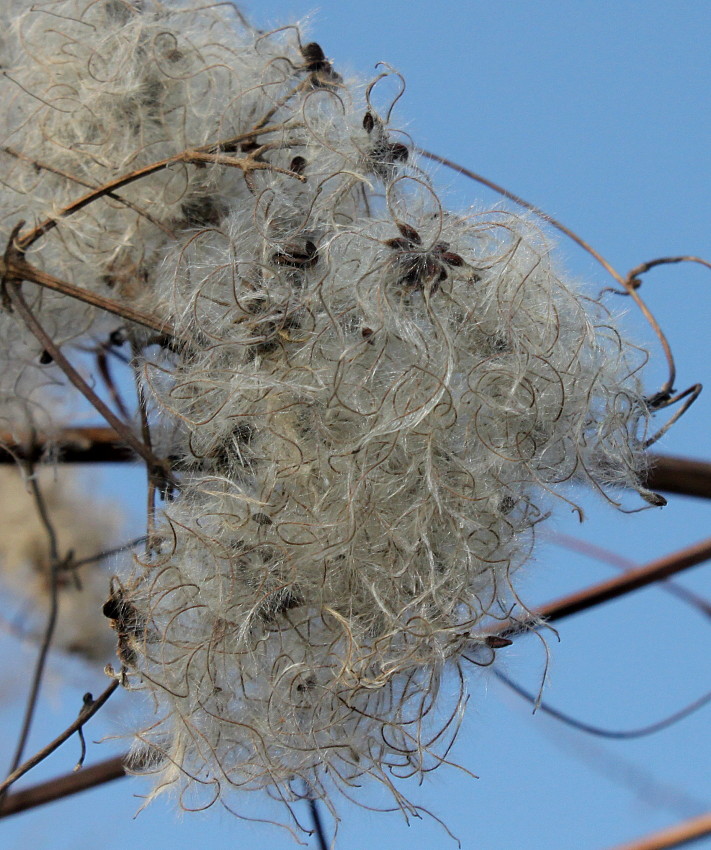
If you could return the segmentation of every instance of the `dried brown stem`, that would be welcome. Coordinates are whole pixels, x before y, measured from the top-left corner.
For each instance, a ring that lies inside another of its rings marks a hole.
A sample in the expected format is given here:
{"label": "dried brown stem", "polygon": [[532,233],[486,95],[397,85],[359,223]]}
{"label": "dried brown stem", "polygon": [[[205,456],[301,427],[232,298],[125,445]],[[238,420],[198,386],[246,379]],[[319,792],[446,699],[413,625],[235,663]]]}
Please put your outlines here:
{"label": "dried brown stem", "polygon": [[622,575],[558,599],[531,612],[530,616],[520,620],[510,619],[497,624],[489,632],[506,637],[524,632],[542,621],[548,623],[557,621],[661,580],[701,563],[711,558],[711,537],[701,542],[674,553],[651,562],[635,570],[630,570]]}
{"label": "dried brown stem", "polygon": [[703,461],[674,456],[660,455],[651,455],[650,460],[650,468],[645,481],[646,486],[655,491],[660,490],[666,492],[705,498],[711,498],[711,463]]}
{"label": "dried brown stem", "polygon": [[[558,532],[549,532],[545,537],[557,545],[579,553],[593,559],[610,565],[623,572],[637,569],[640,565],[634,561],[606,548],[590,542],[582,540],[576,537]],[[672,579],[666,579],[659,583],[662,589],[693,607],[700,613],[711,618],[711,602],[705,599]]]}
{"label": "dried brown stem", "polygon": [[650,736],[673,726],[707,705],[711,702],[711,690],[680,709],[660,720],[643,726],[624,730],[614,730],[605,728],[579,720],[571,715],[556,708],[533,693],[524,688],[499,670],[494,668],[493,673],[500,681],[540,711],[569,726],[590,735],[613,740],[627,740]]}
{"label": "dried brown stem", "polygon": [[[35,475],[34,464],[27,460],[23,465],[38,516],[47,536],[49,561],[50,599],[49,610],[40,648],[34,669],[29,693],[27,698],[23,720],[14,755],[9,770],[10,775],[16,770],[21,761],[32,726],[49,651],[54,634],[58,613],[58,579],[62,564],[60,560],[56,530],[50,516],[45,499]],[[0,789],[0,799],[4,792]]]}
{"label": "dried brown stem", "polygon": [[17,440],[9,433],[0,433],[0,464],[10,464],[25,459],[35,461],[43,460],[45,456],[56,457],[58,462],[67,464],[136,462],[137,457],[135,452],[128,448],[112,428],[104,427],[61,428],[52,437],[39,435],[30,445]]}
{"label": "dried brown stem", "polygon": [[314,828],[313,832],[316,836],[318,843],[319,850],[328,850],[328,844],[318,805],[318,800],[310,796],[309,795],[308,800],[309,808]]}
{"label": "dried brown stem", "polygon": [[142,457],[153,474],[165,481],[170,478],[170,472],[163,463],[156,458],[147,446],[139,440],[131,430],[96,394],[64,356],[31,312],[21,293],[18,285],[14,283],[6,283],[6,295],[29,329],[38,340],[71,382],[92,405],[95,409],[115,430],[124,443]]}
{"label": "dried brown stem", "polygon": [[711,812],[696,817],[636,840],[616,846],[610,850],[665,850],[689,844],[707,836],[711,835]]}
{"label": "dried brown stem", "polygon": [[[652,260],[641,264],[630,271],[627,277],[628,282],[636,287],[640,286],[639,276],[660,265],[675,264],[685,262],[697,263],[707,268],[711,269],[711,262],[692,255],[682,255],[684,256],[665,257]],[[628,285],[627,290],[630,290]],[[622,293],[627,295],[627,292]]]}
{"label": "dried brown stem", "polygon": [[103,784],[125,776],[124,755],[84,768],[80,771],[69,773],[6,796],[0,805],[0,818],[21,812]]}
{"label": "dried brown stem", "polygon": [[127,551],[147,541],[147,536],[143,535],[131,540],[121,545],[107,549],[90,556],[68,562],[64,567],[65,572],[78,569],[84,566],[96,563],[111,557],[116,554]]}
{"label": "dried brown stem", "polygon": [[95,701],[86,699],[75,721],[57,737],[11,773],[0,785],[0,795],[4,794],[11,785],[46,758],[74,734],[92,717],[97,713],[117,688],[119,684],[118,680],[114,680]]}
{"label": "dried brown stem", "polygon": [[661,396],[659,403],[655,405],[653,409],[658,410],[662,409],[686,399],[682,405],[676,411],[664,424],[658,431],[645,441],[644,447],[648,448],[659,441],[697,399],[703,388],[701,384],[695,384],[685,390],[673,395]]}
{"label": "dried brown stem", "polygon": [[115,179],[88,193],[62,209],[54,216],[45,220],[32,230],[17,240],[18,249],[25,253],[33,244],[57,226],[58,222],[74,214],[103,196],[108,196],[125,186],[165,169],[176,163],[194,164],[203,166],[207,163],[215,163],[242,169],[246,173],[255,170],[271,170],[291,176],[304,183],[305,177],[267,163],[257,161],[252,155],[242,158],[227,156],[219,151],[256,136],[270,133],[284,128],[280,125],[275,127],[264,127],[256,129],[224,142],[215,143],[190,150],[186,150],[172,156],[148,165]]}
{"label": "dried brown stem", "polygon": [[12,279],[18,282],[23,281],[29,281],[80,301],[97,308],[165,335],[176,336],[169,324],[149,315],[113,300],[101,296],[55,277],[21,260],[15,259],[8,262],[0,258],[0,277]]}
{"label": "dried brown stem", "polygon": [[[12,157],[31,164],[34,168],[50,172],[67,180],[90,189],[96,189],[100,188],[88,181],[52,166],[6,146],[1,146],[0,150]],[[108,192],[107,196],[145,218],[171,238],[175,238],[174,232],[164,224],[147,212],[130,201],[112,192]]]}

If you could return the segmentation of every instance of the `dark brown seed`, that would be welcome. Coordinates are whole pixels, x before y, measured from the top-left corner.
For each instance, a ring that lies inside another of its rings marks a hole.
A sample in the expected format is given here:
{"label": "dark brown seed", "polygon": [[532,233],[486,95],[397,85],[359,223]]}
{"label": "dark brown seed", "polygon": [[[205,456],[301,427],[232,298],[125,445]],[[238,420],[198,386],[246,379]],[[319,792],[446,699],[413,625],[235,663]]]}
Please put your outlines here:
{"label": "dark brown seed", "polygon": [[181,204],[181,211],[186,225],[196,227],[217,226],[227,211],[226,206],[220,199],[209,197],[203,197]]}
{"label": "dark brown seed", "polygon": [[247,444],[250,443],[255,433],[255,429],[248,423],[241,423],[234,428],[233,433],[234,438],[239,442]]}
{"label": "dark brown seed", "polygon": [[499,636],[495,635],[487,636],[486,641],[487,646],[494,649],[501,648],[511,645],[513,642],[512,640]]}
{"label": "dark brown seed", "polygon": [[111,598],[104,603],[102,610],[103,615],[108,618],[114,620],[119,620],[121,617],[121,610],[123,606],[119,601],[113,598]]}
{"label": "dark brown seed", "polygon": [[307,163],[305,158],[297,155],[292,160],[289,167],[289,170],[299,175],[302,175],[306,167]]}
{"label": "dark brown seed", "polygon": [[296,268],[312,268],[318,261],[318,251],[315,244],[311,241],[307,240],[302,248],[293,245],[285,246],[284,250],[275,252],[272,256],[272,262],[278,265],[289,266]]}
{"label": "dark brown seed", "polygon": [[315,42],[311,42],[301,47],[301,53],[309,65],[316,63],[324,62],[326,58],[323,50],[319,44]]}
{"label": "dark brown seed", "polygon": [[371,133],[375,125],[375,121],[372,114],[369,111],[365,113],[363,120],[363,126],[367,133]]}
{"label": "dark brown seed", "polygon": [[252,515],[252,519],[260,525],[264,526],[273,525],[273,520],[269,516],[264,513],[259,512]]}
{"label": "dark brown seed", "polygon": [[403,222],[395,221],[395,223],[402,235],[412,243],[420,246],[422,241],[418,232],[411,226]]}
{"label": "dark brown seed", "polygon": [[400,143],[393,143],[389,145],[389,155],[388,160],[392,162],[401,161],[407,161],[409,154],[408,148],[404,145]]}
{"label": "dark brown seed", "polygon": [[641,492],[642,498],[652,506],[662,507],[667,505],[667,501],[664,497],[659,494],[650,492]]}
{"label": "dark brown seed", "polygon": [[440,259],[444,262],[451,266],[456,267],[460,267],[464,265],[464,261],[461,256],[452,252],[446,251],[440,254]]}
{"label": "dark brown seed", "polygon": [[396,250],[407,251],[411,249],[412,245],[410,241],[401,237],[396,237],[384,241],[385,245]]}

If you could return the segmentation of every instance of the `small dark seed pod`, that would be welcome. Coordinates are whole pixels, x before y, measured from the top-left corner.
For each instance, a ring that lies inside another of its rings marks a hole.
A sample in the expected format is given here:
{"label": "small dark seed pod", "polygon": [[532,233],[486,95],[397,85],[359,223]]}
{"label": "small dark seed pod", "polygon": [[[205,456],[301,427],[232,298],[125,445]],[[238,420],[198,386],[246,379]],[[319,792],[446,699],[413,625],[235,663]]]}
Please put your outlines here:
{"label": "small dark seed pod", "polygon": [[272,262],[277,265],[294,267],[295,268],[312,268],[318,261],[318,251],[316,246],[311,240],[307,240],[302,248],[292,245],[285,246],[284,250],[275,252],[272,256]]}
{"label": "small dark seed pod", "polygon": [[450,266],[455,267],[460,267],[464,265],[464,261],[461,256],[452,252],[446,251],[440,254],[440,259],[444,262]]}
{"label": "small dark seed pod", "polygon": [[412,247],[412,243],[407,239],[400,237],[396,237],[389,239],[385,240],[384,243],[386,246],[396,250],[405,251],[409,251]]}
{"label": "small dark seed pod", "polygon": [[310,66],[319,63],[323,63],[326,59],[324,51],[317,42],[311,42],[301,47],[301,51],[302,55],[308,64]]}
{"label": "small dark seed pod", "polygon": [[388,146],[389,150],[389,155],[388,159],[390,162],[405,161],[408,159],[409,151],[405,145],[401,143],[393,143]]}
{"label": "small dark seed pod", "polygon": [[422,241],[419,234],[412,226],[400,221],[394,221],[403,236],[413,244],[417,245],[421,245]]}
{"label": "small dark seed pod", "polygon": [[502,648],[510,645],[513,643],[510,639],[495,635],[488,635],[485,640],[486,644],[491,648]]}
{"label": "small dark seed pod", "polygon": [[297,155],[292,160],[289,167],[289,170],[299,175],[302,175],[306,167],[307,163],[306,159],[304,157]]}

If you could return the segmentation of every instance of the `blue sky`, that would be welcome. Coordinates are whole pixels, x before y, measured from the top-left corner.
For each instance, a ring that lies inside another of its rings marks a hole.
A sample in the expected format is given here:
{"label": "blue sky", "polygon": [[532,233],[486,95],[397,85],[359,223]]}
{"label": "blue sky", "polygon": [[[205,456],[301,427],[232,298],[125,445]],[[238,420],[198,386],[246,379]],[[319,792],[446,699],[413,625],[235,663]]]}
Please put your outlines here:
{"label": "blue sky", "polygon": [[[563,2],[390,2],[330,3],[319,10],[295,0],[261,0],[244,8],[264,28],[311,15],[310,31],[339,69],[372,75],[375,63],[384,59],[403,73],[408,85],[395,120],[421,146],[463,163],[547,210],[592,243],[621,273],[653,257],[690,253],[711,258],[711,121],[709,117],[711,4],[623,0]],[[628,742],[600,741],[563,728],[531,708],[491,677],[474,671],[467,715],[453,758],[481,778],[444,767],[407,794],[445,821],[466,849],[601,850],[702,811],[711,796],[709,708],[654,737]],[[708,620],[659,589],[648,589],[560,623],[560,644],[551,639],[551,674],[544,698],[580,719],[619,729],[647,724],[676,710],[709,689]],[[179,817],[168,803],[159,802],[133,819],[144,785],[126,780],[0,823],[3,847],[12,848],[148,847],[174,850],[290,847],[289,837],[272,828],[243,822],[216,811]],[[589,497],[584,526],[562,511],[550,528],[599,544],[641,563],[707,537],[711,505],[676,496],[666,508],[624,517]],[[711,316],[711,271],[688,265],[651,272],[642,290],[669,337],[677,358],[678,388],[709,379],[708,321]],[[338,849],[456,847],[436,821],[428,818],[406,825],[400,815],[371,813],[341,803]],[[613,575],[608,567],[553,545],[542,546],[522,579],[525,600],[532,605]],[[47,703],[30,747],[39,746],[74,717],[83,692],[104,687],[102,673],[71,666],[71,685],[46,689]],[[664,440],[661,451],[710,459],[711,388]],[[535,690],[545,658],[536,639],[526,638],[500,654],[507,673]],[[562,262],[596,292],[608,282],[601,270],[572,244],[560,243]],[[493,202],[492,195],[439,169],[437,183],[447,189],[451,207]],[[88,731],[88,740],[130,730],[130,707],[124,695]],[[652,335],[630,305],[621,303],[631,335],[660,355]],[[711,571],[708,564],[685,573],[679,582],[711,598]],[[34,774],[35,779],[70,770],[77,755],[71,746]],[[18,705],[3,693],[1,734],[13,736],[18,724]],[[107,757],[123,746],[109,743],[89,749],[92,761]],[[32,655],[3,639],[4,650],[26,666]],[[263,811],[257,798],[248,798],[244,807],[258,817]],[[649,369],[649,390],[661,381],[663,369]],[[373,806],[388,803],[373,791]],[[127,492],[135,479],[124,477]]]}

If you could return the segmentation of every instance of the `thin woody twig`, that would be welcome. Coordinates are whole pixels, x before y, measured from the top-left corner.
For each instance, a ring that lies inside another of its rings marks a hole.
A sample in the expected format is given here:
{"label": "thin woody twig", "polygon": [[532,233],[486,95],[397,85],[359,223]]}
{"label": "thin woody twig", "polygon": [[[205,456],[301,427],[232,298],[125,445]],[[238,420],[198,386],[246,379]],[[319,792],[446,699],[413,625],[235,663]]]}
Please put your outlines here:
{"label": "thin woody twig", "polygon": [[322,821],[318,806],[318,802],[314,797],[310,796],[308,798],[309,807],[314,828],[314,833],[317,838],[319,850],[328,850],[328,846]]}
{"label": "thin woody twig", "polygon": [[687,845],[707,836],[711,835],[711,811],[700,816],[661,830],[639,839],[616,846],[610,850],[666,850]]}
{"label": "thin woody twig", "polygon": [[[95,189],[99,188],[87,180],[71,174],[27,155],[10,147],[2,146],[0,150],[10,156],[30,164],[35,168],[50,172],[67,180],[90,189]],[[174,232],[164,224],[129,200],[124,198],[113,192],[107,192],[106,196],[135,212],[145,218],[171,238],[175,238]]]}
{"label": "thin woody twig", "polygon": [[223,143],[215,143],[184,151],[153,163],[117,178],[86,194],[61,210],[54,216],[45,220],[31,231],[18,239],[18,248],[24,253],[37,241],[57,226],[59,222],[77,212],[105,195],[109,195],[125,186],[179,163],[202,165],[213,163],[242,169],[245,173],[255,170],[271,170],[293,177],[301,182],[305,182],[305,177],[285,169],[279,168],[268,163],[256,161],[252,156],[241,158],[227,156],[220,151],[241,141],[282,129],[281,125],[277,127],[261,127],[240,135]]}
{"label": "thin woody twig", "polygon": [[147,541],[146,535],[142,535],[123,544],[97,553],[91,556],[69,562],[64,569],[69,570],[74,570],[86,565],[92,564],[108,558],[114,555],[128,550]]}
{"label": "thin woody twig", "polygon": [[66,464],[136,462],[136,454],[124,444],[112,427],[91,427],[69,428],[59,429],[53,436],[40,435],[29,445],[17,440],[11,433],[0,433],[0,464],[13,464],[22,459],[37,461],[44,458],[48,454],[58,462]]}
{"label": "thin woody twig", "polygon": [[34,267],[23,260],[5,257],[0,259],[0,277],[12,279],[18,282],[23,281],[28,281],[70,297],[107,312],[165,335],[175,337],[176,334],[168,323],[111,299],[101,296],[65,281]]}
{"label": "thin woody twig", "polygon": [[[576,537],[558,532],[548,532],[544,537],[557,545],[582,554],[594,560],[611,565],[617,569],[625,572],[638,569],[640,564],[613,551],[594,543],[582,540]],[[693,607],[700,613],[711,618],[711,602],[671,579],[664,579],[660,584],[660,588]]]}
{"label": "thin woody twig", "polygon": [[706,498],[711,498],[711,463],[698,460],[666,455],[650,455],[650,468],[646,477],[645,484],[652,490]]}
{"label": "thin woody twig", "polygon": [[[683,256],[662,257],[641,264],[633,269],[628,274],[627,279],[636,289],[641,285],[640,276],[661,265],[674,264],[685,262],[697,263],[707,268],[711,269],[711,262],[692,255],[681,255]],[[629,291],[629,287],[619,294],[627,295]]]}
{"label": "thin woody twig", "polygon": [[686,718],[707,705],[711,700],[711,691],[707,692],[690,703],[659,721],[644,726],[623,730],[612,730],[581,721],[569,714],[558,709],[526,689],[499,670],[494,669],[493,673],[499,680],[529,703],[534,706],[534,711],[538,710],[573,728],[591,735],[607,739],[618,740],[627,740],[650,736],[664,730]]}
{"label": "thin woody twig", "polygon": [[32,786],[26,789],[9,794],[0,803],[0,818],[21,812],[103,784],[125,776],[124,755],[102,761],[96,764]]}
{"label": "thin woody twig", "polygon": [[114,405],[126,421],[131,421],[131,414],[123,400],[121,393],[114,380],[107,351],[107,347],[98,347],[95,354],[95,359],[97,370],[105,386]]}
{"label": "thin woody twig", "polygon": [[171,473],[135,435],[131,430],[95,393],[64,356],[31,312],[22,295],[17,284],[6,283],[6,293],[11,303],[31,331],[71,382],[115,430],[123,442],[143,458],[152,472],[166,481],[171,478]]}
{"label": "thin woody twig", "polygon": [[11,785],[46,758],[74,734],[92,717],[96,714],[118,687],[118,680],[114,680],[102,693],[96,700],[85,700],[76,720],[51,742],[13,771],[0,785],[0,795],[4,794]]}
{"label": "thin woody twig", "polygon": [[656,560],[635,570],[631,570],[622,575],[558,599],[533,611],[530,615],[519,620],[512,618],[496,624],[487,633],[508,637],[524,632],[541,624],[557,621],[661,580],[701,563],[711,558],[711,537],[701,542],[669,555]]}
{"label": "thin woody twig", "polygon": [[683,391],[675,394],[657,394],[653,400],[652,410],[660,410],[669,406],[675,404],[683,399],[687,399],[684,403],[664,424],[657,432],[644,442],[644,447],[648,448],[659,441],[697,399],[703,388],[701,384],[695,384]]}
{"label": "thin woody twig", "polygon": [[[47,659],[54,633],[58,614],[58,578],[61,565],[56,531],[48,511],[47,505],[36,478],[32,461],[24,464],[28,482],[40,521],[45,530],[48,542],[50,595],[50,606],[40,648],[33,673],[30,689],[25,708],[22,725],[9,770],[11,775],[20,764],[32,726]],[[4,793],[0,789],[0,796]]]}

